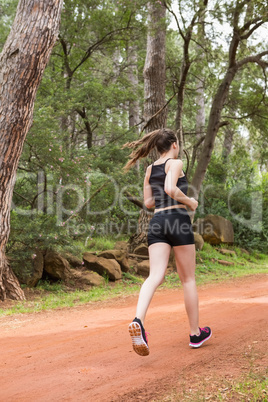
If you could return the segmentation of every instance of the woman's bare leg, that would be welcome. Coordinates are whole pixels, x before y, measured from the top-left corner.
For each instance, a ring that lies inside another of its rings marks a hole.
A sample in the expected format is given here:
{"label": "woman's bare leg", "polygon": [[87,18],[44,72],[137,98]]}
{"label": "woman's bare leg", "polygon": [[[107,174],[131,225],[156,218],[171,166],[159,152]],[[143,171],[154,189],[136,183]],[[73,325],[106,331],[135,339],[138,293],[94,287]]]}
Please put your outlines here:
{"label": "woman's bare leg", "polygon": [[149,246],[148,251],[149,249],[150,272],[149,277],[146,279],[141,288],[138,301],[136,313],[136,317],[140,319],[144,324],[146,313],[155,291],[159,285],[163,282],[166,270],[168,264],[171,247],[168,243],[155,243]]}
{"label": "woman's bare leg", "polygon": [[184,296],[184,301],[190,327],[191,335],[199,335],[199,309],[198,296],[195,279],[195,263],[196,259],[195,254],[195,247],[194,243],[189,245],[179,246],[174,247],[174,251],[177,269],[179,276],[183,286]]}

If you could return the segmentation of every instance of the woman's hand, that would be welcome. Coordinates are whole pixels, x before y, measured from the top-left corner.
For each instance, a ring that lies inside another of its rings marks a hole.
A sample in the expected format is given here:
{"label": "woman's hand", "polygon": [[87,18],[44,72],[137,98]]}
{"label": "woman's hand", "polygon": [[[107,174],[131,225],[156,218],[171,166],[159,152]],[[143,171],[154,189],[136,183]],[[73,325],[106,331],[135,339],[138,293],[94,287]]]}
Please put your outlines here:
{"label": "woman's hand", "polygon": [[197,209],[198,205],[198,201],[191,197],[190,200],[191,201],[188,205],[191,210],[194,211]]}

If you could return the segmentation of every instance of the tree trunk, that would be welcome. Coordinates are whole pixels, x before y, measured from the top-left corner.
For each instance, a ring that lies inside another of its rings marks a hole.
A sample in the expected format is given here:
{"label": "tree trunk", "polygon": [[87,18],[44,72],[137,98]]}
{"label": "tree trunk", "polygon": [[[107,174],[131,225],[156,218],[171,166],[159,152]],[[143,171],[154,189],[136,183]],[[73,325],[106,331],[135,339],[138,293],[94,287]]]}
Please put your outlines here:
{"label": "tree trunk", "polygon": [[[183,156],[183,145],[184,147],[183,138],[183,126],[182,122],[183,114],[183,107],[185,92],[186,80],[188,73],[191,64],[188,57],[188,52],[189,40],[188,43],[184,42],[184,58],[182,62],[180,81],[178,89],[177,100],[176,124],[176,131],[178,139],[179,145],[179,153],[181,160]],[[187,57],[185,57],[186,55],[186,48],[187,50]]]}
{"label": "tree trunk", "polygon": [[202,153],[202,158],[199,159],[192,181],[191,186],[189,189],[189,196],[194,196],[197,200],[198,198],[202,183],[204,179],[207,168],[210,161],[215,141],[220,125],[221,114],[228,94],[230,86],[235,75],[237,71],[237,67],[235,66],[229,68],[213,100],[210,112],[206,136],[204,142]]}
{"label": "tree trunk", "polygon": [[183,149],[184,145],[183,136],[183,108],[185,95],[185,91],[188,74],[192,63],[190,59],[189,50],[193,32],[194,27],[196,24],[197,19],[200,26],[204,17],[204,13],[207,5],[207,0],[205,0],[199,4],[199,8],[194,15],[185,33],[182,33],[181,29],[177,22],[179,32],[183,40],[183,57],[181,65],[180,73],[180,77],[178,85],[177,101],[176,124],[176,131],[179,143],[180,151],[180,157],[182,160],[183,154]]}
{"label": "tree trunk", "polygon": [[234,131],[233,127],[227,126],[225,128],[225,133],[223,147],[222,153],[223,163],[226,164],[228,160],[228,158],[232,150],[233,144],[234,135]]}
{"label": "tree trunk", "polygon": [[166,64],[165,60],[166,52],[166,48],[165,44],[166,40],[166,23],[165,19],[166,13],[166,8],[157,3],[155,4],[148,3],[148,9],[149,13],[148,20],[147,50],[144,69],[144,120],[146,125],[146,131],[149,132],[153,130],[165,127],[166,124],[167,114],[166,108],[152,119],[151,119],[165,104],[166,70]]}
{"label": "tree trunk", "polygon": [[[165,19],[166,13],[166,8],[156,3],[154,4],[148,3],[149,16],[148,21],[147,50],[144,71],[144,120],[146,128],[146,133],[166,126],[167,112],[165,107],[160,113],[158,113],[166,103],[165,99],[166,73],[165,51],[166,35],[166,23]],[[139,222],[137,233],[132,236],[130,240],[130,251],[143,242],[147,244],[147,239],[148,223],[152,216],[142,209],[140,213]],[[156,158],[156,152],[150,154],[149,157]]]}
{"label": "tree trunk", "polygon": [[227,125],[224,130],[224,140],[222,152],[222,158],[224,169],[224,174],[222,178],[222,183],[224,183],[225,185],[227,178],[227,168],[226,166],[228,162],[228,158],[232,150],[233,144],[234,135],[235,133],[233,127],[231,127],[228,125]]}
{"label": "tree trunk", "polygon": [[0,294],[1,301],[7,298],[18,299],[25,299],[24,295],[14,274],[8,264],[5,252],[10,230],[10,211],[13,191],[16,178],[16,171],[26,135],[32,123],[34,103],[38,86],[49,58],[51,50],[56,40],[59,26],[61,9],[63,0],[20,0],[14,22],[0,57],[0,94],[1,98],[0,111],[0,134],[1,138],[0,145],[1,164],[0,175]]}
{"label": "tree trunk", "polygon": [[[139,115],[138,87],[139,82],[138,79],[138,57],[137,50],[135,45],[127,45],[127,53],[128,69],[127,73],[129,82],[131,86],[131,90],[134,96],[134,99],[128,102],[129,124],[129,129],[132,129],[135,134],[139,135],[139,129],[138,125],[140,120]],[[140,161],[138,160],[135,165],[137,172],[139,179],[140,177]]]}
{"label": "tree trunk", "polygon": [[[200,140],[204,134],[205,126],[205,95],[203,78],[199,79],[198,77],[197,82],[197,87],[196,92],[197,90],[196,99],[196,103],[198,108],[196,116],[196,137],[197,141],[201,141]],[[198,152],[197,158],[199,159],[199,154]],[[202,58],[203,60],[203,56],[199,56]]]}
{"label": "tree trunk", "polygon": [[86,129],[87,141],[87,148],[90,149],[92,148],[93,134],[88,117],[86,113],[86,110],[84,106],[82,109],[76,109],[76,112],[80,115],[83,120]]}
{"label": "tree trunk", "polygon": [[127,57],[129,66],[128,67],[128,79],[131,86],[131,90],[136,99],[129,101],[129,129],[134,128],[134,130],[138,135],[139,111],[139,106],[137,89],[139,84],[138,79],[138,70],[137,66],[138,60],[137,50],[134,45],[129,45],[127,49]]}
{"label": "tree trunk", "polygon": [[204,65],[205,57],[204,47],[206,43],[205,31],[204,16],[204,12],[199,15],[197,29],[197,37],[196,50],[198,54],[199,65],[201,70],[200,74],[197,78],[196,89],[196,103],[197,107],[196,122],[196,139],[195,150],[196,154],[193,157],[191,163],[191,170],[195,163],[195,157],[198,161],[200,158],[200,151],[201,147],[196,144],[201,144],[201,140],[204,135],[205,125],[205,74],[202,73],[202,66]]}
{"label": "tree trunk", "polygon": [[248,0],[241,2],[237,0],[233,12],[233,33],[229,48],[229,57],[227,70],[223,79],[213,99],[208,122],[207,133],[204,141],[202,153],[202,158],[199,159],[189,191],[189,195],[198,198],[208,165],[211,159],[212,152],[214,148],[215,139],[221,124],[221,116],[229,91],[230,86],[238,70],[248,63],[257,63],[264,69],[268,64],[261,58],[268,54],[267,50],[253,56],[249,56],[239,61],[236,60],[238,48],[243,40],[243,46],[245,46],[246,40],[266,21],[265,17],[260,16],[248,21],[244,20],[244,25],[239,27],[240,18],[243,11],[246,11],[246,17],[251,16],[252,5],[243,10],[247,4],[252,3]]}

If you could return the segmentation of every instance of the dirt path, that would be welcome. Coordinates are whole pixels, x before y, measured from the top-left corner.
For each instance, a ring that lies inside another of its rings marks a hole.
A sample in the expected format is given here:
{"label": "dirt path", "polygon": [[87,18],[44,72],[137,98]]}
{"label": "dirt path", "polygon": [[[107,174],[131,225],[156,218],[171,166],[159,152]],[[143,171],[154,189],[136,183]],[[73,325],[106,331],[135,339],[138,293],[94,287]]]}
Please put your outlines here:
{"label": "dirt path", "polygon": [[127,328],[134,315],[137,296],[132,296],[86,306],[34,314],[0,318],[1,333],[0,364],[0,402],[87,401],[150,401],[163,398],[173,389],[188,389],[201,378],[208,382],[216,376],[223,378],[235,377],[249,370],[253,363],[255,369],[267,367],[268,333],[267,307],[268,299],[268,275],[259,275],[231,281],[222,284],[206,285],[199,289],[201,326],[210,325],[214,333],[211,339],[199,349],[191,349],[188,345],[188,326],[183,304],[182,290],[161,290],[156,293],[147,316],[146,330],[150,332],[149,340],[150,352],[149,357],[140,357],[133,352]]}

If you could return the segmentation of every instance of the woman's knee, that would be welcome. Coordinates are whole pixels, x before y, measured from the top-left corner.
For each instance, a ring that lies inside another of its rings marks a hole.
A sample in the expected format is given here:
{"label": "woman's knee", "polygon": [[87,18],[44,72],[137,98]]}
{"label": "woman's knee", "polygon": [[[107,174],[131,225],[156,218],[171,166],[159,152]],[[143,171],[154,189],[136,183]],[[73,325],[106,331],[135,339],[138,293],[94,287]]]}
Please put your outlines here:
{"label": "woman's knee", "polygon": [[154,275],[150,274],[148,278],[146,279],[156,287],[160,286],[164,281],[165,277],[166,276],[160,275],[162,276],[158,275]]}
{"label": "woman's knee", "polygon": [[195,282],[195,277],[193,276],[184,276],[180,277],[181,282],[183,286],[191,285],[195,285],[196,281]]}

